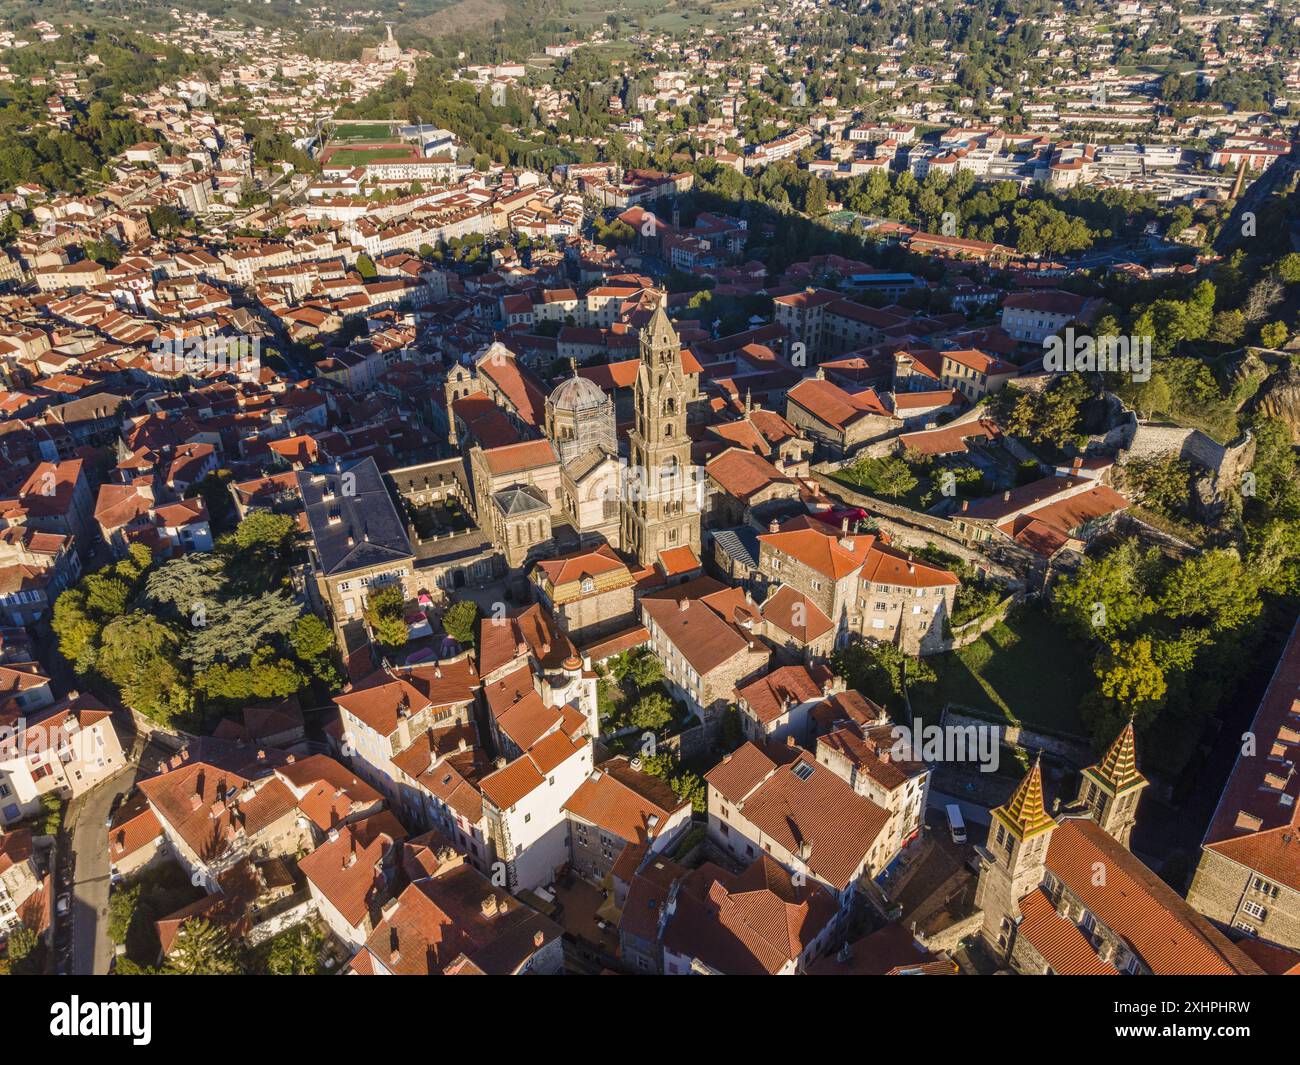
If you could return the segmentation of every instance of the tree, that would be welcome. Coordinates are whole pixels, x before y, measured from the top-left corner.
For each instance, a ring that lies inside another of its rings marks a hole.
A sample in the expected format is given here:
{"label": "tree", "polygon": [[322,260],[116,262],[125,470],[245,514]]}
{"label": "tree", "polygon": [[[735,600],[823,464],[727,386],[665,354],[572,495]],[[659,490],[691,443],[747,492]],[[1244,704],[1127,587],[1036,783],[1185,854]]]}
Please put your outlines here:
{"label": "tree", "polygon": [[78,672],[85,672],[91,667],[102,629],[101,623],[89,616],[85,592],[79,588],[72,588],[63,592],[55,602],[51,624],[51,628],[57,637],[60,654],[75,666]]}
{"label": "tree", "polygon": [[180,655],[198,670],[206,669],[217,663],[244,664],[260,649],[269,644],[283,647],[301,615],[301,607],[287,590],[279,589],[257,596],[241,596],[213,603],[187,619],[191,634]]}
{"label": "tree", "polygon": [[287,539],[293,534],[295,527],[294,519],[287,515],[261,510],[249,513],[240,523],[235,532],[235,543],[243,550],[265,549],[279,553],[284,551]]}
{"label": "tree", "polygon": [[182,228],[184,220],[178,211],[169,205],[164,204],[153,208],[148,215],[150,226],[154,234],[160,236]]}
{"label": "tree", "polygon": [[48,792],[40,796],[40,804],[42,813],[39,825],[39,834],[52,836],[57,835],[62,823],[66,805],[65,800],[55,793]]}
{"label": "tree", "polygon": [[1167,689],[1164,674],[1154,660],[1151,639],[1143,637],[1131,642],[1111,641],[1095,666],[1102,694],[1115,701],[1131,714],[1155,709],[1163,702]]}
{"label": "tree", "polygon": [[365,616],[381,645],[388,648],[399,648],[405,645],[409,637],[404,615],[405,599],[400,586],[395,584],[389,584],[370,594],[366,607]]}
{"label": "tree", "polygon": [[443,615],[442,622],[445,632],[464,646],[474,646],[480,614],[479,606],[475,601],[466,599],[452,604]]}
{"label": "tree", "polygon": [[328,624],[314,614],[305,614],[297,619],[290,634],[290,645],[297,659],[308,667],[315,678],[331,686],[338,681],[337,647],[333,632]]}
{"label": "tree", "polygon": [[210,700],[222,699],[240,702],[255,700],[285,698],[298,692],[307,684],[307,678],[294,662],[276,656],[271,647],[259,647],[247,665],[234,665],[220,661],[194,675],[195,689]]}
{"label": "tree", "polygon": [[1160,513],[1170,515],[1185,508],[1190,498],[1191,490],[1191,467],[1173,454],[1159,457],[1131,461],[1124,469],[1125,482],[1133,488],[1144,503]]}
{"label": "tree", "polygon": [[663,678],[663,667],[661,661],[651,648],[643,645],[632,649],[616,657],[610,664],[611,673],[621,682],[631,681],[638,690],[644,690],[658,683]]}
{"label": "tree", "polygon": [[1230,550],[1217,549],[1183,559],[1167,575],[1162,585],[1158,605],[1160,612],[1170,618],[1193,618],[1208,622],[1216,632],[1235,629],[1260,613],[1262,604],[1256,593],[1256,577],[1246,570],[1238,556]]}
{"label": "tree", "polygon": [[1016,399],[1005,423],[1007,431],[1037,444],[1063,448],[1077,437],[1075,428],[1079,420],[1079,403],[1089,390],[1079,375],[1069,375],[1062,378],[1056,387],[1044,392],[1025,392]]}
{"label": "tree", "polygon": [[845,471],[846,477],[853,482],[860,485],[872,493],[897,498],[906,494],[916,487],[918,480],[906,462],[897,456],[886,456],[881,458],[862,457]]}
{"label": "tree", "polygon": [[1211,341],[1222,344],[1231,346],[1239,343],[1246,329],[1245,319],[1241,311],[1234,309],[1217,312],[1214,316],[1208,336]]}
{"label": "tree", "polygon": [[282,931],[271,939],[259,953],[255,967],[269,975],[316,975],[320,970],[320,956],[324,943],[324,938],[320,931],[308,922],[302,922]]}
{"label": "tree", "polygon": [[645,693],[632,706],[628,715],[628,721],[634,727],[652,732],[657,731],[671,721],[673,716],[671,699],[663,692],[657,690]]}
{"label": "tree", "polygon": [[814,179],[810,184],[806,199],[805,206],[806,213],[813,218],[818,218],[826,213],[827,207],[827,196],[825,182],[819,179]]}
{"label": "tree", "polygon": [[129,887],[122,887],[112,892],[109,902],[108,931],[110,937],[115,944],[125,944],[130,930],[140,906],[142,889],[140,884]]}
{"label": "tree", "polygon": [[27,973],[31,967],[30,963],[32,955],[38,944],[38,936],[24,924],[20,923],[9,932],[6,942],[7,958],[13,974]]}
{"label": "tree", "polygon": [[175,631],[154,616],[140,611],[134,611],[115,620],[104,628],[95,666],[103,676],[117,687],[128,706],[163,724],[190,708],[189,684],[176,658],[182,640]]}
{"label": "tree", "polygon": [[670,785],[678,799],[691,804],[694,813],[707,813],[707,788],[705,782],[698,774],[685,770],[670,781]]}
{"label": "tree", "polygon": [[938,679],[933,669],[924,659],[910,657],[895,645],[886,643],[851,643],[833,652],[832,663],[835,672],[845,678],[849,686],[859,691],[880,705],[897,710],[902,708],[907,685],[914,683],[931,683]]}
{"label": "tree", "polygon": [[164,966],[165,973],[177,975],[238,975],[241,971],[237,949],[226,930],[202,918],[191,918],[183,923],[178,931]]}
{"label": "tree", "polygon": [[207,604],[214,602],[225,586],[225,571],[221,559],[208,552],[195,552],[165,562],[146,577],[144,593],[146,601],[156,607],[163,607],[171,619],[187,623],[200,604],[206,612]]}
{"label": "tree", "polygon": [[1263,347],[1274,349],[1281,348],[1289,336],[1289,331],[1285,323],[1280,321],[1275,321],[1262,326],[1260,330],[1260,337]]}
{"label": "tree", "polygon": [[1272,309],[1282,300],[1284,293],[1282,285],[1276,278],[1266,276],[1257,280],[1250,290],[1246,301],[1242,308],[1243,317],[1249,325],[1263,320]]}
{"label": "tree", "polygon": [[1275,264],[1275,273],[1279,280],[1286,284],[1294,284],[1300,282],[1300,254],[1292,252],[1285,255]]}
{"label": "tree", "polygon": [[1106,554],[1085,559],[1074,576],[1057,581],[1053,594],[1053,603],[1058,616],[1080,639],[1109,638],[1129,630],[1153,611],[1154,605],[1149,589],[1154,579],[1153,571],[1158,559],[1158,551],[1154,549],[1143,552],[1136,539],[1128,539]]}

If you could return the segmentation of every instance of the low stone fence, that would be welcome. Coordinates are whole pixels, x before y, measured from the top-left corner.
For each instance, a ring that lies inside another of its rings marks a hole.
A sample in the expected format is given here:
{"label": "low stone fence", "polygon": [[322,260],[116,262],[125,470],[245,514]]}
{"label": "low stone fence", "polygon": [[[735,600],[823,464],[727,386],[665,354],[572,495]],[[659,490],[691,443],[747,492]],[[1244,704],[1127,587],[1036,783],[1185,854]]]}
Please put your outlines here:
{"label": "low stone fence", "polygon": [[133,709],[129,709],[137,734],[146,737],[148,741],[173,751],[179,751],[197,737],[192,733],[160,724]]}
{"label": "low stone fence", "polygon": [[984,716],[972,708],[948,703],[941,714],[941,725],[959,728],[987,728],[991,726],[998,729],[1000,742],[1007,746],[1024,748],[1035,751],[1042,750],[1079,767],[1091,764],[1095,760],[1090,745],[1083,739],[1041,731]]}

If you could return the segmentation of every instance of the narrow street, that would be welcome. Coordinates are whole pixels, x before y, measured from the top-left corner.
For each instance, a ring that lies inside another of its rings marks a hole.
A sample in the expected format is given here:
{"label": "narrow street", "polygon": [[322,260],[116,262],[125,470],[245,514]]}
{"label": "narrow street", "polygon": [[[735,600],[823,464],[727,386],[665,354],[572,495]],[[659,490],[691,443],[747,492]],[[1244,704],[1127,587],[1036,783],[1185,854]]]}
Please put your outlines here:
{"label": "narrow street", "polygon": [[94,975],[107,973],[113,949],[108,933],[107,922],[110,880],[110,863],[107,843],[106,822],[114,800],[131,789],[136,778],[136,765],[130,764],[119,773],[88,793],[68,810],[68,831],[75,860],[71,915],[72,927],[72,973],[76,975]]}

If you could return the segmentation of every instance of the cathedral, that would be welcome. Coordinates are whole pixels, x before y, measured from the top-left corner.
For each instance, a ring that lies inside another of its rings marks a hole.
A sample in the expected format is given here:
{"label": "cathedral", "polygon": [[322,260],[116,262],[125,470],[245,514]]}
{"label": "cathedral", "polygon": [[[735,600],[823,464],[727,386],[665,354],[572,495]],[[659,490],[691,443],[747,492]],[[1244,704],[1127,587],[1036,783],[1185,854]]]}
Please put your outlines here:
{"label": "cathedral", "polygon": [[477,520],[503,554],[507,568],[517,573],[537,558],[609,544],[639,568],[656,566],[665,552],[675,552],[664,566],[666,572],[688,572],[699,566],[706,480],[703,469],[692,464],[687,412],[700,401],[697,375],[684,372],[680,340],[660,295],[639,335],[640,356],[633,387],[633,424],[627,435],[626,458],[620,457],[614,397],[576,370],[549,392],[502,342],[492,343],[469,366],[457,365],[448,374],[445,391],[449,443],[467,454]]}

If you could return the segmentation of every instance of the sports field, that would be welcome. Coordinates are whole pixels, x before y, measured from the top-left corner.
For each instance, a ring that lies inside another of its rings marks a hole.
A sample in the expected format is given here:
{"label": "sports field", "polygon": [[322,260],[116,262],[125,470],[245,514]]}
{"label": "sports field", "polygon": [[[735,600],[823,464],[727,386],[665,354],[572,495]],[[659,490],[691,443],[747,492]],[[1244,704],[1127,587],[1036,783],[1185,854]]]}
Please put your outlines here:
{"label": "sports field", "polygon": [[394,160],[414,161],[421,158],[419,151],[410,145],[391,144],[348,147],[330,146],[321,156],[322,165],[356,166],[371,162]]}
{"label": "sports field", "polygon": [[392,136],[394,123],[388,122],[357,122],[339,121],[335,126],[331,139],[331,143],[384,140]]}

